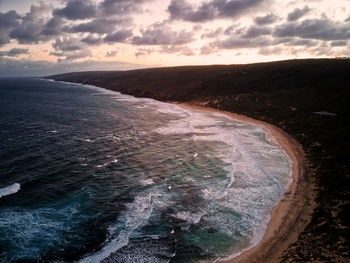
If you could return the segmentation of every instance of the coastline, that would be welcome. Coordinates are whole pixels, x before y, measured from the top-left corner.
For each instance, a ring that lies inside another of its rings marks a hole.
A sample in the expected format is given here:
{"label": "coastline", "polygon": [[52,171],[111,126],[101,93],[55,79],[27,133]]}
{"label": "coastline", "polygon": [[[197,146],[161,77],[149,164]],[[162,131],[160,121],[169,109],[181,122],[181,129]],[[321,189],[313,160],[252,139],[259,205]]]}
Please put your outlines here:
{"label": "coastline", "polygon": [[256,262],[278,262],[284,251],[290,245],[297,241],[299,235],[307,225],[311,219],[312,212],[315,206],[314,199],[315,195],[313,190],[314,184],[311,177],[311,171],[308,166],[302,146],[293,138],[281,129],[268,123],[250,118],[250,117],[199,105],[175,102],[177,104],[190,109],[203,110],[222,113],[232,118],[246,122],[256,124],[262,127],[270,138],[279,144],[289,157],[292,163],[292,181],[287,187],[277,203],[270,212],[270,219],[262,239],[256,245],[249,247],[241,253],[237,255],[233,255],[227,258],[218,259],[213,262],[217,263],[233,263]]}
{"label": "coastline", "polygon": [[[291,245],[283,253],[280,262],[343,262],[349,260],[349,222],[348,218],[349,202],[349,179],[348,172],[350,165],[348,159],[350,144],[345,143],[349,137],[346,132],[350,128],[348,100],[349,96],[348,90],[350,62],[344,59],[298,59],[254,64],[168,67],[141,70],[119,71],[101,71],[75,72],[46,76],[54,80],[93,85],[137,97],[151,98],[168,103],[184,102],[217,108],[231,112],[235,112],[276,125],[293,137],[303,146],[307,160],[303,165],[308,168],[300,179],[298,188],[304,188],[313,193],[298,190],[301,194],[295,198],[303,198],[305,206],[299,209],[301,217],[309,222],[299,224],[304,219],[299,219],[289,228],[296,233]],[[333,116],[315,114],[323,110],[337,115]],[[312,210],[312,204],[315,208],[310,221],[308,215]],[[281,248],[271,245],[281,252]],[[259,241],[254,239],[254,245]]]}

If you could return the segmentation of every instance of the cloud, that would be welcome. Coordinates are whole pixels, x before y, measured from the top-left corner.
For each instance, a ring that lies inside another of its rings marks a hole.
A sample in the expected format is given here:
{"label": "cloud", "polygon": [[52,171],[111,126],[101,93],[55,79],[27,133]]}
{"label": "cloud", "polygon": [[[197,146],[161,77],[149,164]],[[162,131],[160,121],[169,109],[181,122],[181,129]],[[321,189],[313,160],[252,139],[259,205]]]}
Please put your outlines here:
{"label": "cloud", "polygon": [[99,45],[103,43],[103,39],[100,37],[96,37],[90,34],[91,35],[89,35],[81,40],[81,41],[90,45]]}
{"label": "cloud", "polygon": [[206,45],[200,48],[200,54],[203,55],[207,55],[217,52],[217,51],[214,46]]}
{"label": "cloud", "polygon": [[59,57],[58,62],[66,61],[70,61],[83,58],[92,56],[92,52],[88,49],[86,45],[79,40],[75,38],[67,37],[63,37],[61,38],[57,38],[53,44],[52,45],[55,50],[55,52],[50,52],[50,55],[54,56]]}
{"label": "cloud", "polygon": [[274,32],[274,36],[279,37],[298,37],[306,39],[315,39],[328,41],[331,40],[345,40],[350,38],[350,25],[348,24],[334,22],[327,19],[308,19],[298,23],[294,22],[292,23],[288,23],[277,26]]}
{"label": "cloud", "polygon": [[11,39],[8,34],[9,33],[4,30],[2,30],[4,31],[0,30],[0,47],[8,43],[10,43]]}
{"label": "cloud", "polygon": [[285,38],[277,38],[273,41],[273,45],[278,45],[282,44],[285,46],[291,46],[295,47],[297,46],[312,47],[316,46],[320,44],[320,41],[316,40],[306,39],[302,39],[295,37],[289,37]]}
{"label": "cloud", "polygon": [[4,13],[0,12],[0,46],[10,43],[11,39],[9,36],[10,31],[14,28],[19,25],[19,21],[20,17],[15,11],[10,11],[6,13]]}
{"label": "cloud", "polygon": [[2,31],[4,29],[16,27],[19,23],[20,16],[14,11],[12,10],[13,11],[9,11],[6,13],[1,13],[0,11],[0,27]]}
{"label": "cloud", "polygon": [[201,39],[210,38],[216,38],[223,33],[223,29],[224,28],[220,27],[215,30],[207,32],[201,35]]}
{"label": "cloud", "polygon": [[53,10],[53,15],[57,16],[61,16],[66,18],[70,20],[78,20],[92,18],[96,16],[98,11],[96,5],[94,4],[89,0],[69,0],[64,8],[58,9]]}
{"label": "cloud", "polygon": [[213,0],[201,3],[197,8],[190,4],[185,0],[172,0],[168,7],[168,11],[172,20],[181,20],[193,22],[203,22],[213,20],[219,18],[229,18],[231,19],[236,18],[244,14],[248,11],[253,9],[259,6],[263,3],[267,4],[267,0]]}
{"label": "cloud", "polygon": [[233,34],[237,26],[238,25],[233,25],[229,26],[229,27],[225,29],[224,33],[225,35],[229,35]]}
{"label": "cloud", "polygon": [[19,21],[20,17],[15,11],[8,11],[10,12],[4,13],[0,12],[0,46],[2,46],[8,43],[10,43],[11,39],[9,35],[10,31],[14,28],[19,25]]}
{"label": "cloud", "polygon": [[45,25],[41,32],[41,34],[48,36],[56,36],[60,34],[61,32],[62,27],[64,23],[64,20],[60,17],[52,17]]}
{"label": "cloud", "polygon": [[180,45],[188,43],[193,40],[193,33],[182,30],[177,32],[177,31],[172,30],[169,26],[164,23],[157,23],[153,25],[148,29],[141,31],[141,36],[136,36],[132,38],[132,43],[136,45]]}
{"label": "cloud", "polygon": [[194,31],[200,31],[203,27],[202,26],[197,24],[198,25],[194,25],[192,29]]}
{"label": "cloud", "polygon": [[306,14],[311,10],[308,6],[306,6],[302,9],[296,8],[295,10],[288,14],[287,19],[289,22],[298,20],[298,19],[302,17]]}
{"label": "cloud", "polygon": [[194,7],[185,0],[172,0],[169,6],[168,7],[168,12],[170,13],[171,19],[178,20],[183,20],[193,22],[201,22],[210,20],[214,19],[215,15],[214,17],[215,12],[214,8],[209,5],[201,6],[198,10],[194,10]]}
{"label": "cloud", "polygon": [[271,47],[273,48],[268,47],[264,47],[260,49],[258,53],[262,55],[278,55],[282,53],[283,49],[280,47]]}
{"label": "cloud", "polygon": [[141,5],[150,0],[104,0],[100,5],[100,9],[102,10],[103,14],[112,15],[120,15],[124,16],[127,15],[131,13],[141,13],[142,11]]}
{"label": "cloud", "polygon": [[269,14],[268,14],[264,16],[259,16],[255,18],[254,19],[255,24],[260,25],[264,25],[271,24],[277,21],[278,20],[278,16],[275,15],[271,13]]}
{"label": "cloud", "polygon": [[332,47],[343,47],[348,45],[348,42],[346,41],[333,41],[331,44]]}
{"label": "cloud", "polygon": [[[9,34],[10,37],[17,40],[21,44],[30,44],[37,43],[41,41],[45,41],[50,40],[53,36],[43,34],[43,29],[47,34],[50,28],[50,23],[46,29],[45,27],[47,21],[44,17],[45,14],[50,14],[52,7],[43,3],[44,2],[39,2],[41,5],[37,6],[32,5],[29,12],[25,14],[22,18],[22,22],[12,29]],[[51,31],[52,29],[52,23],[51,25]],[[44,30],[47,29],[48,31]]]}
{"label": "cloud", "polygon": [[194,56],[195,54],[195,53],[192,49],[187,46],[182,46],[164,45],[164,47],[163,45],[159,51],[161,53],[172,54],[176,53],[179,55],[190,56]]}
{"label": "cloud", "polygon": [[101,34],[109,33],[114,31],[117,25],[124,25],[130,23],[131,19],[114,19],[98,18],[89,22],[76,25],[71,28],[71,32],[85,32]]}
{"label": "cloud", "polygon": [[30,10],[29,12],[25,14],[26,15],[22,18],[24,22],[33,22],[37,21],[42,20],[42,16],[45,14],[49,14],[52,10],[53,9],[51,5],[48,5],[43,2],[44,1],[39,1],[39,5],[38,6],[34,5],[31,5]]}
{"label": "cloud", "polygon": [[18,48],[12,48],[11,50],[7,51],[0,51],[0,57],[6,56],[9,57],[16,57],[23,54],[29,54],[29,53],[28,49]]}
{"label": "cloud", "polygon": [[264,35],[268,35],[272,33],[272,29],[268,27],[264,27],[250,26],[243,35],[244,38],[253,38]]}
{"label": "cloud", "polygon": [[22,24],[10,32],[9,36],[12,38],[17,40],[20,44],[30,44],[37,43],[41,41],[46,41],[50,39],[49,37],[42,34],[43,26],[40,22],[23,22]]}
{"label": "cloud", "polygon": [[90,57],[92,54],[90,50],[88,49],[82,49],[84,50],[80,50],[71,52],[63,52],[61,53],[61,57],[63,57],[64,55],[65,59],[63,60],[59,59],[58,61],[60,62],[65,61],[71,61],[87,57]]}
{"label": "cloud", "polygon": [[106,36],[104,39],[105,42],[125,42],[128,38],[132,36],[132,30],[128,29],[122,29],[122,30],[115,32]]}
{"label": "cloud", "polygon": [[139,59],[139,57],[144,56],[150,55],[153,51],[152,49],[138,49],[136,53],[135,52],[135,56]]}
{"label": "cloud", "polygon": [[62,38],[57,38],[53,44],[52,43],[53,48],[57,51],[74,51],[78,50],[83,49],[83,46],[81,42],[77,39],[69,37],[64,37]]}
{"label": "cloud", "polygon": [[57,61],[60,62],[67,61],[71,61],[83,58],[88,57],[92,55],[90,50],[88,49],[81,49],[83,50],[67,51],[62,51],[50,52],[50,55],[54,56],[59,57]]}
{"label": "cloud", "polygon": [[219,40],[209,44],[209,45],[213,50],[214,52],[214,48],[219,49],[231,49],[250,48],[257,48],[264,47],[268,46],[272,44],[272,41],[268,38],[262,37],[254,39],[244,39],[234,36],[223,40]]}
{"label": "cloud", "polygon": [[114,57],[118,54],[119,50],[118,49],[116,50],[106,52],[106,55],[104,56],[109,57]]}

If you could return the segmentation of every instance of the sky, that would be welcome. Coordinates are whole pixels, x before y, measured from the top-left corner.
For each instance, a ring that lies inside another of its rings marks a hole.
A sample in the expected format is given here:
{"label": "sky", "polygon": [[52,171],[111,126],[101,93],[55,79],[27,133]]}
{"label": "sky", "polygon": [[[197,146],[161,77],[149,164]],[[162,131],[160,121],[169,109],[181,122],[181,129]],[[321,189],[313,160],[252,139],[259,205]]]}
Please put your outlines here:
{"label": "sky", "polygon": [[0,76],[41,76],[58,73],[77,71],[100,70],[125,70],[141,68],[187,65],[238,64],[304,58],[350,57],[350,0],[185,0],[0,0]]}

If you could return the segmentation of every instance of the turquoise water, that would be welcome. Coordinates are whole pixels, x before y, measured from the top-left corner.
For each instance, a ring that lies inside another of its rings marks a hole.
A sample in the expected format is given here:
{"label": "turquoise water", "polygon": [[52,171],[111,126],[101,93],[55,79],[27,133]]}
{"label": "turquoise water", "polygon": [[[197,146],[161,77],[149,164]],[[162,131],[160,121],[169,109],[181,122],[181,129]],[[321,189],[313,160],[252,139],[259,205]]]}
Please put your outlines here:
{"label": "turquoise water", "polygon": [[279,145],[267,139],[265,131],[258,126],[233,120],[219,113],[190,110],[177,105],[123,95],[119,93],[90,86],[28,78],[24,79],[0,79],[0,139],[0,262],[33,261],[130,262],[193,262],[227,256],[259,241],[269,218],[268,212],[278,200],[290,179],[291,168],[290,161]]}

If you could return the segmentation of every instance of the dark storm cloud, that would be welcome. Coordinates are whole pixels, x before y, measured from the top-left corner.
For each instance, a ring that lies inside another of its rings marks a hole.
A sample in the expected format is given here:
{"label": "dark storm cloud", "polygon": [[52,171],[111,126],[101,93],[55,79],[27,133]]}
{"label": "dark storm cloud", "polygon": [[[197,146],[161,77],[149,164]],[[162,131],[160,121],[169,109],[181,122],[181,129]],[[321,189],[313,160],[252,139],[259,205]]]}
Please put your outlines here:
{"label": "dark storm cloud", "polygon": [[311,10],[308,6],[306,6],[302,9],[296,8],[295,10],[288,14],[287,19],[289,22],[298,20],[298,19],[302,17],[306,14]]}
{"label": "dark storm cloud", "polygon": [[64,17],[70,20],[76,20],[92,18],[96,16],[97,14],[97,6],[90,1],[88,0],[70,0],[65,7],[60,9],[56,9],[53,11],[53,15],[57,16],[56,15]]}
{"label": "dark storm cloud", "polygon": [[42,34],[43,26],[40,22],[22,22],[22,24],[10,32],[10,37],[17,40],[20,44],[30,44],[37,43],[41,41],[45,41],[49,40],[49,37]]}
{"label": "dark storm cloud", "polygon": [[52,17],[46,24],[42,30],[41,32],[43,35],[50,36],[56,36],[60,34],[62,29],[63,23],[64,25],[64,20],[60,17]]}
{"label": "dark storm cloud", "polygon": [[132,30],[127,29],[123,29],[123,30],[118,31],[108,35],[104,38],[105,43],[106,42],[120,42],[120,43],[124,42],[129,38],[132,36]]}
{"label": "dark storm cloud", "polygon": [[331,40],[345,40],[350,38],[350,25],[341,23],[334,22],[327,19],[308,19],[298,23],[288,23],[277,26],[274,32],[274,36],[279,37],[298,37],[306,39],[315,39],[328,41]]}
{"label": "dark storm cloud", "polygon": [[45,30],[46,20],[42,17],[52,11],[51,7],[47,5],[42,2],[41,1],[39,6],[32,5],[29,12],[24,15],[21,19],[21,23],[17,25],[14,29],[10,31],[9,36],[14,39],[15,39],[21,44],[31,44],[49,40],[53,37],[49,33],[51,27],[51,33],[53,33],[53,27],[52,23],[48,25],[46,33],[48,33],[47,35],[42,32]]}
{"label": "dark storm cloud", "polygon": [[188,43],[193,40],[193,33],[182,30],[178,32],[171,29],[170,27],[163,23],[151,25],[149,29],[141,31],[141,36],[136,36],[132,38],[132,43],[136,45],[180,45]]}
{"label": "dark storm cloud", "polygon": [[116,26],[119,25],[121,26],[130,23],[130,19],[118,19],[120,20],[114,19],[98,18],[89,22],[80,24],[77,25],[72,27],[71,30],[73,32],[87,32],[92,33],[103,34],[111,32],[113,32]]}
{"label": "dark storm cloud", "polygon": [[18,48],[14,48],[8,51],[0,51],[0,57],[6,56],[9,57],[16,57],[22,54],[27,54],[29,53],[28,49]]}
{"label": "dark storm cloud", "polygon": [[141,5],[150,0],[104,0],[99,6],[103,14],[112,15],[126,15],[132,13],[138,13],[142,12],[142,10]]}
{"label": "dark storm cloud", "polygon": [[19,25],[19,21],[20,17],[15,11],[10,11],[6,13],[4,13],[0,12],[0,46],[10,43],[11,39],[9,35],[10,31],[14,28]]}
{"label": "dark storm cloud", "polygon": [[207,4],[208,5],[202,5],[198,10],[194,10],[193,6],[190,4],[185,1],[187,0],[172,0],[169,6],[168,7],[168,12],[170,13],[171,19],[176,19],[194,22],[201,22],[211,20],[215,18],[215,14],[216,10],[211,6]]}
{"label": "dark storm cloud", "polygon": [[200,22],[209,21],[218,18],[235,18],[243,14],[247,11],[253,8],[257,7],[264,2],[268,2],[265,0],[213,0],[201,3],[197,9],[196,9],[189,3],[185,0],[172,0],[168,8],[168,12],[170,13],[171,19],[175,19],[188,21],[193,22]]}
{"label": "dark storm cloud", "polygon": [[346,41],[333,41],[331,44],[332,47],[341,47],[349,45],[348,44],[348,42]]}
{"label": "dark storm cloud", "polygon": [[20,19],[20,16],[13,10],[6,13],[1,13],[0,11],[0,26],[1,30],[9,28],[12,28],[18,25],[19,24],[18,20]]}
{"label": "dark storm cloud", "polygon": [[254,19],[255,24],[260,25],[264,25],[271,24],[277,21],[278,20],[278,16],[275,15],[271,13],[269,14],[268,14],[264,16],[259,16]]}
{"label": "dark storm cloud", "polygon": [[0,48],[3,45],[8,44],[6,43],[10,43],[11,39],[8,34],[8,32],[4,31],[0,31]]}

